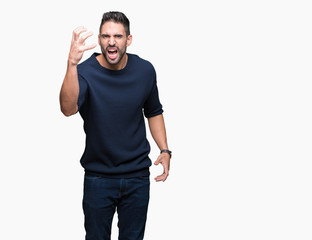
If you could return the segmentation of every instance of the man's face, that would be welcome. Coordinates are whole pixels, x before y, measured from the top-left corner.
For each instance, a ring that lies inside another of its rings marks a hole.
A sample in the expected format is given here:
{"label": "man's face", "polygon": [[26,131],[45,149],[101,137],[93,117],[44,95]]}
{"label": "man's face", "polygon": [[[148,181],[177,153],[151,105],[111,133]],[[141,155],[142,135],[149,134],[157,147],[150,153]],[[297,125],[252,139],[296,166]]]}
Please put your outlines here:
{"label": "man's face", "polygon": [[127,46],[130,46],[132,40],[132,36],[130,34],[127,38],[124,26],[120,23],[116,23],[112,21],[111,21],[104,23],[101,29],[101,31],[98,37],[98,41],[101,48],[102,53],[107,62],[112,65],[117,65],[120,61],[126,52]]}

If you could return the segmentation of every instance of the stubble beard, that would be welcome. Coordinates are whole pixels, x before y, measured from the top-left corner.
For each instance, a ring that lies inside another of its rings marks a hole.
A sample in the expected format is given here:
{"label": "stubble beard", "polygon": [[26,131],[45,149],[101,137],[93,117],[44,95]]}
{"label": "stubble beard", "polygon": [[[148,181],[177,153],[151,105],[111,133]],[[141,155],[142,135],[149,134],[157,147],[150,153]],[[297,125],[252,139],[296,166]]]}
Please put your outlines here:
{"label": "stubble beard", "polygon": [[112,47],[116,47],[114,46],[109,46],[105,49],[101,45],[101,50],[103,55],[107,62],[111,65],[115,65],[119,64],[124,55],[125,55],[127,47],[124,48],[126,49],[121,50],[117,47],[116,46],[118,53],[118,58],[116,60],[112,61],[107,55],[107,50],[108,52],[107,48]]}

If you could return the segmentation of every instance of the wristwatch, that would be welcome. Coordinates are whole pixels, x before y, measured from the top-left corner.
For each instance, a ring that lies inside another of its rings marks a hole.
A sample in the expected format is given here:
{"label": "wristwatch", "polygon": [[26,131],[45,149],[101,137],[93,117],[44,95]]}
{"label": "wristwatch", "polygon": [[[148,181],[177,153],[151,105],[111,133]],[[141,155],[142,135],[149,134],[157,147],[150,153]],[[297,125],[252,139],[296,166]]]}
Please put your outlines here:
{"label": "wristwatch", "polygon": [[160,151],[161,155],[163,153],[168,153],[170,155],[170,159],[172,156],[172,152],[170,150],[164,149]]}

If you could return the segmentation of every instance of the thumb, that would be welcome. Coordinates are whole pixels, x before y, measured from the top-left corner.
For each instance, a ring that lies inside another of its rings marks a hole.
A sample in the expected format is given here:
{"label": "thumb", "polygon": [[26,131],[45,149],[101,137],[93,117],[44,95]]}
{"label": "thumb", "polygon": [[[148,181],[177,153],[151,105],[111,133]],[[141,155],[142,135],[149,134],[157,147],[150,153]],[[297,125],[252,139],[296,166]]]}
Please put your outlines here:
{"label": "thumb", "polygon": [[158,165],[161,161],[161,157],[160,155],[154,163],[156,165]]}

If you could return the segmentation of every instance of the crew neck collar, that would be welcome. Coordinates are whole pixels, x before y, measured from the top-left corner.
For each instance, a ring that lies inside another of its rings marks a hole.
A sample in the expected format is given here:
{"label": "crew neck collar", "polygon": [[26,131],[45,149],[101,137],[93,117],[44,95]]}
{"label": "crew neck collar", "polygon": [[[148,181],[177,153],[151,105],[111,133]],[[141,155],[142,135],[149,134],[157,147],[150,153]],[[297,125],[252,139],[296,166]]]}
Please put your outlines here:
{"label": "crew neck collar", "polygon": [[119,70],[115,70],[109,69],[105,67],[103,67],[100,63],[97,58],[101,53],[96,53],[96,52],[92,54],[93,61],[94,61],[96,66],[103,71],[108,72],[112,74],[120,74],[126,72],[129,66],[130,62],[130,54],[126,53],[128,57],[127,62],[125,67]]}

